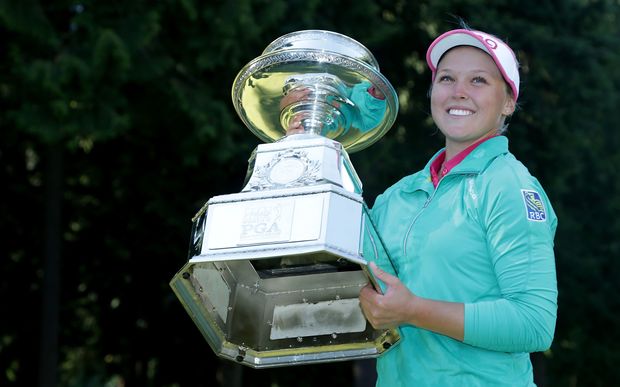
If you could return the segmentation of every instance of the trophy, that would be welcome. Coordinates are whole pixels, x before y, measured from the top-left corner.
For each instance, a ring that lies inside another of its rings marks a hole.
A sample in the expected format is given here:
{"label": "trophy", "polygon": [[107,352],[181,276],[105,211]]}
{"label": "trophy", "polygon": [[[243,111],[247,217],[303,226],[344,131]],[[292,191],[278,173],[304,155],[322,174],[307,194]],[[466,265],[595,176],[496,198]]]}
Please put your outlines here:
{"label": "trophy", "polygon": [[398,100],[394,89],[380,73],[376,59],[362,44],[344,35],[323,30],[307,30],[287,34],[270,43],[260,56],[250,62],[238,73],[232,88],[232,102],[243,123],[265,143],[258,146],[250,157],[247,175],[242,192],[212,197],[193,218],[188,261],[170,281],[171,287],[215,353],[220,357],[258,368],[370,358],[380,355],[401,340],[396,329],[376,330],[366,321],[358,302],[359,290],[369,283],[381,289],[367,268],[368,261],[374,261],[389,271],[389,258],[373,225],[362,197],[362,185],[347,154],[361,150],[380,139],[392,127],[398,111]]}

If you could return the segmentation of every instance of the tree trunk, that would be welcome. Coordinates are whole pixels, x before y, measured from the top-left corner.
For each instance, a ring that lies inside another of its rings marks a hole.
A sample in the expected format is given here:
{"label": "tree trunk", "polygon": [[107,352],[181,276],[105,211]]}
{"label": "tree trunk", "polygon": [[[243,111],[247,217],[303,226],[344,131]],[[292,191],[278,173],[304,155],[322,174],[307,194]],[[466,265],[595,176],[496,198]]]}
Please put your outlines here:
{"label": "tree trunk", "polygon": [[45,214],[44,222],[45,226],[44,241],[44,276],[42,289],[42,307],[40,351],[39,358],[39,387],[52,387],[58,385],[58,340],[60,285],[61,246],[61,234],[62,183],[63,177],[62,155],[63,149],[61,144],[53,144],[48,147],[46,167],[44,178],[45,190]]}

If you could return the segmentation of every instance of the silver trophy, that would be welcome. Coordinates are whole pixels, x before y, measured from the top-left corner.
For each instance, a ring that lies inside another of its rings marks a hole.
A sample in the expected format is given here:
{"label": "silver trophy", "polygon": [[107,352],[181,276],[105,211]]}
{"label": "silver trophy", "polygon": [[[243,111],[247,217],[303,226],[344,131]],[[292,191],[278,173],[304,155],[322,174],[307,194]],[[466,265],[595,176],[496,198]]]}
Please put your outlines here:
{"label": "silver trophy", "polygon": [[347,154],[367,147],[381,138],[393,124],[398,110],[398,99],[393,87],[380,73],[377,61],[365,47],[349,37],[329,31],[309,30],[287,34],[277,39],[239,72],[233,84],[232,95],[234,107],[247,127],[266,143],[258,146],[251,156],[243,192],[212,197],[194,217],[188,261],[169,283],[217,356],[257,368],[369,358],[379,356],[400,340],[396,329],[376,330],[364,318],[357,298],[361,288],[370,282],[379,287],[365,265],[372,260],[390,271],[389,259],[367,213],[362,196],[362,185]]}

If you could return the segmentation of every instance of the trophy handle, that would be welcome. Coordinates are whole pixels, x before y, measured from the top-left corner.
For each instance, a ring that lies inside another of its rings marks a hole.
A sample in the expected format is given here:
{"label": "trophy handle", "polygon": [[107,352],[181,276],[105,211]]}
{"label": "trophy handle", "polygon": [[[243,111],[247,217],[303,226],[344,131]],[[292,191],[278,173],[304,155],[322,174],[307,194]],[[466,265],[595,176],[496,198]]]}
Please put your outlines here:
{"label": "trophy handle", "polygon": [[370,215],[370,211],[365,201],[363,204],[363,229],[364,231],[362,245],[362,254],[367,263],[362,265],[362,269],[377,292],[384,294],[386,287],[383,282],[376,278],[368,266],[368,263],[372,261],[382,270],[392,275],[397,276],[397,271],[388,251]]}

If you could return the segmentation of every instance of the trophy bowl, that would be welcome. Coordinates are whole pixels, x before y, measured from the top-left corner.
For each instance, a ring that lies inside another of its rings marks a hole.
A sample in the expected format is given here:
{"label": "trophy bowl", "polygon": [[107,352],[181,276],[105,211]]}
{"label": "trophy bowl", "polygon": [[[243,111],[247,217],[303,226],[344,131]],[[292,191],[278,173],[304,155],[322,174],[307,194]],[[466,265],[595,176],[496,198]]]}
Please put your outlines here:
{"label": "trophy bowl", "polygon": [[[286,135],[286,130],[296,118],[302,121],[306,133],[320,135],[338,142],[350,153],[364,149],[380,139],[390,128],[394,122],[398,111],[397,96],[394,89],[380,72],[377,61],[368,49],[353,39],[335,32],[319,30],[307,30],[290,33],[275,40],[263,51],[262,55],[251,61],[238,73],[232,88],[233,105],[244,123],[252,132],[265,142],[277,141]],[[367,95],[367,90],[372,88],[382,98],[375,98]],[[293,99],[296,93],[302,97]]]}

